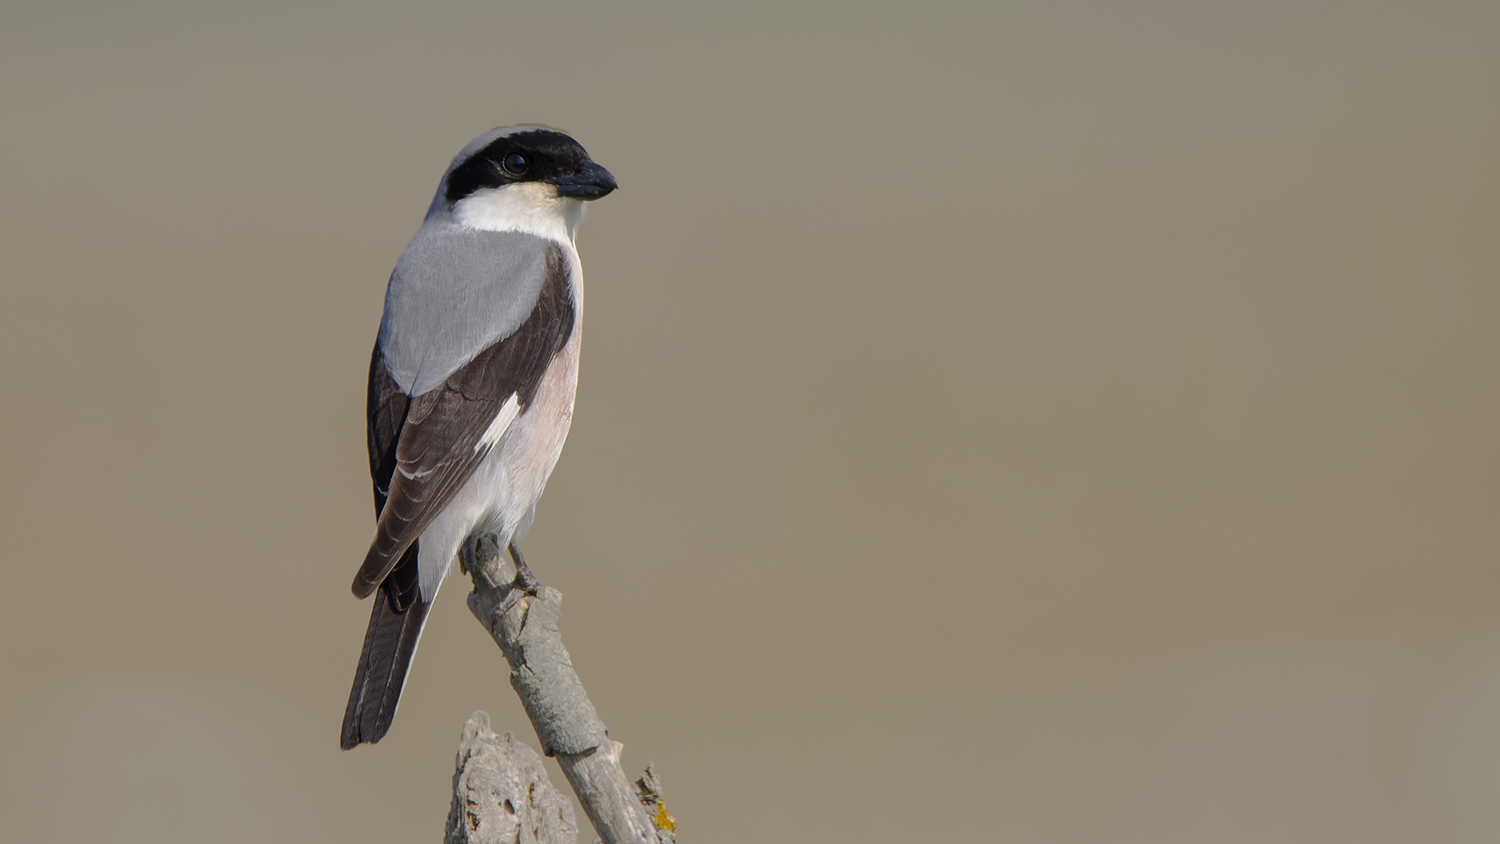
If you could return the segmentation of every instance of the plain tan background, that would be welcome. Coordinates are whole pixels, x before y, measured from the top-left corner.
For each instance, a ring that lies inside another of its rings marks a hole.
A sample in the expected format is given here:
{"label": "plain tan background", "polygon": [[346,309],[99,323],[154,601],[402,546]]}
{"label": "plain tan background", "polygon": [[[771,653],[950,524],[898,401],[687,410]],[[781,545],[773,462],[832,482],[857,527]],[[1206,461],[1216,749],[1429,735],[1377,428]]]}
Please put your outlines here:
{"label": "plain tan background", "polygon": [[525,547],[540,578],[565,592],[565,640],[632,769],[655,761],[686,842],[1476,842],[1500,839],[1500,6],[1492,2],[801,5],[350,4],[7,4],[0,13],[0,243],[4,568],[0,623],[0,837],[7,841],[230,842],[438,841],[460,725],[474,708],[533,742],[495,649],[466,611],[458,580],[439,599],[392,733],[381,745],[340,753],[338,727],[369,609],[347,593],[373,524],[363,442],[363,384],[386,279],[452,153],[491,125],[538,121],[571,130],[624,186],[592,209],[579,238],[589,281],[582,380],[574,432]]}

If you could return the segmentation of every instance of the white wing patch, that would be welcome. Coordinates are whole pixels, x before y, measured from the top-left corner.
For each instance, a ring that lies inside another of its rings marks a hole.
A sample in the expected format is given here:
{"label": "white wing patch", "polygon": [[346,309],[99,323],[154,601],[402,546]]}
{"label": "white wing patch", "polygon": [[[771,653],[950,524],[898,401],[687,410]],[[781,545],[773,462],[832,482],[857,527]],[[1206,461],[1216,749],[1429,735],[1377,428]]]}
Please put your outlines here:
{"label": "white wing patch", "polygon": [[474,453],[478,453],[482,450],[493,446],[501,439],[519,414],[518,394],[513,393],[500,409],[496,417],[474,447]]}

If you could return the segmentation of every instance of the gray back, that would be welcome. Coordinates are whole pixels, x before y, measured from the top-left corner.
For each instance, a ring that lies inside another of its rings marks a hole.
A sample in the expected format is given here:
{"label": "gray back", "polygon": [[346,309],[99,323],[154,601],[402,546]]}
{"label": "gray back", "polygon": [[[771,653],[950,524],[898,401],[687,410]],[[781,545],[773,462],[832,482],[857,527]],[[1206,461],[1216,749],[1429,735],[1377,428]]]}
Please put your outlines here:
{"label": "gray back", "polygon": [[514,332],[532,311],[546,278],[546,252],[551,241],[531,234],[477,230],[457,225],[445,212],[429,215],[399,259],[389,283],[378,341],[393,380],[409,395],[421,395],[442,383],[447,376],[492,344]]}

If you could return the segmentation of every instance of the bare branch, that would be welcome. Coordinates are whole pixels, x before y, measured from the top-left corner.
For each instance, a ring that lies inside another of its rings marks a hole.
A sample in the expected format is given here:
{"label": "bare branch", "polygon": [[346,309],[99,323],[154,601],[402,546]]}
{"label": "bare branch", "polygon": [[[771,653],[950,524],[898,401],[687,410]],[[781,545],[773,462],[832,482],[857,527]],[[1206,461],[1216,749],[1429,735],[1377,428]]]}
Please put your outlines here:
{"label": "bare branch", "polygon": [[488,714],[478,710],[465,724],[456,761],[453,799],[446,826],[444,844],[512,844],[519,841],[534,844],[575,844],[578,830],[571,804],[548,780],[541,756],[508,733],[498,737],[491,729]]}
{"label": "bare branch", "polygon": [[[493,543],[479,543],[464,561],[475,583],[467,604],[503,652],[511,668],[510,679],[535,729],[545,755],[555,756],[603,844],[656,844],[673,839],[673,825],[663,806],[646,807],[618,761],[622,745],[611,740],[573,667],[558,630],[562,593],[544,586],[534,595],[511,591],[512,577],[505,576],[505,565]],[[652,817],[664,819],[661,831]]]}

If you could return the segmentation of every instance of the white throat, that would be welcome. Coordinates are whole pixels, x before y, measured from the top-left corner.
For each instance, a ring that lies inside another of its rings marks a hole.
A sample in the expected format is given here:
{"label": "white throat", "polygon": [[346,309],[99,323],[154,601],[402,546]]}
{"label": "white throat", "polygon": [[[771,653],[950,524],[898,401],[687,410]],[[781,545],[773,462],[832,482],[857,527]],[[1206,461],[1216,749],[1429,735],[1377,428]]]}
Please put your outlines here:
{"label": "white throat", "polygon": [[557,195],[555,186],[539,182],[523,182],[496,188],[481,189],[455,203],[452,211],[454,219],[461,225],[486,231],[527,233],[572,245],[577,226],[583,214],[584,204],[581,200]]}

